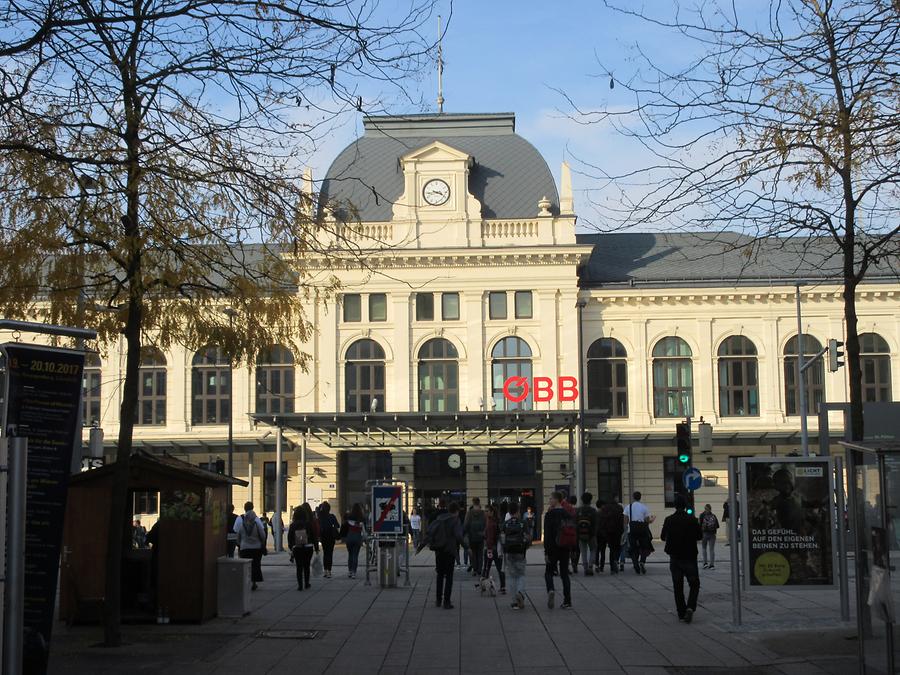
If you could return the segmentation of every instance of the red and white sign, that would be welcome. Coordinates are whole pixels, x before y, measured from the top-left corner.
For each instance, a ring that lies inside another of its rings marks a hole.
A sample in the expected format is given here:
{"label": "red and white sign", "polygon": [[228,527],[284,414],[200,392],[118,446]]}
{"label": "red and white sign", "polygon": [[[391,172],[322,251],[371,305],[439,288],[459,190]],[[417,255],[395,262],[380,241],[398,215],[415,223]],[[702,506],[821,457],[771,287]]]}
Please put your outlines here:
{"label": "red and white sign", "polygon": [[504,382],[503,391],[504,399],[516,403],[524,401],[532,393],[534,402],[548,402],[555,399],[561,402],[568,402],[577,400],[579,395],[577,378],[570,376],[561,376],[557,378],[555,390],[553,379],[541,376],[532,378],[518,377],[514,376],[509,378]]}

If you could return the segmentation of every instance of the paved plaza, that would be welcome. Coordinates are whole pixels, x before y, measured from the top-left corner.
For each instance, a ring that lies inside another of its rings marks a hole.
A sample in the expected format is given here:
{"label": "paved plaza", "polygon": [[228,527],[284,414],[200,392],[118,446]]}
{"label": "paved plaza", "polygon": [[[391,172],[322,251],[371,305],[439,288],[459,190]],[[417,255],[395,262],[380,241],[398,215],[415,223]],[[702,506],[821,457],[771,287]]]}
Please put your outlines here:
{"label": "paved plaza", "polygon": [[[333,579],[313,579],[313,588],[299,593],[287,554],[270,554],[265,560],[265,581],[253,595],[253,612],[242,619],[216,619],[204,624],[125,626],[125,646],[113,649],[100,648],[101,629],[57,624],[52,647],[50,673],[164,673],[168,675],[201,675],[205,673],[404,673],[580,673],[661,675],[669,673],[727,673],[731,675],[849,673],[856,670],[855,623],[840,623],[838,592],[774,592],[756,595],[744,605],[744,626],[732,626],[728,563],[702,574],[701,602],[693,625],[680,624],[674,612],[665,555],[655,553],[644,577],[627,570],[624,574],[573,578],[573,609],[547,609],[541,549],[530,550],[528,573],[529,602],[526,611],[511,611],[509,596],[481,597],[469,575],[457,570],[452,611],[434,607],[434,579],[427,550],[414,558],[409,587],[380,590],[376,579],[367,587],[364,578],[348,579],[341,564],[347,557],[339,546]],[[262,637],[266,630],[321,632],[314,640]]]}

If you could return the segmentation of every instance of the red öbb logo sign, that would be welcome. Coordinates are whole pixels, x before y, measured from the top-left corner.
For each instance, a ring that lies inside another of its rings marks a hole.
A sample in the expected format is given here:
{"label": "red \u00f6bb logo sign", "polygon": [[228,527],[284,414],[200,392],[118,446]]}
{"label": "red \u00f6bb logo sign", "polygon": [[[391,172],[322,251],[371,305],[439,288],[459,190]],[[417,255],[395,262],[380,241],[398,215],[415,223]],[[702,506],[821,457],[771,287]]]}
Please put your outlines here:
{"label": "red \u00f6bb logo sign", "polygon": [[503,391],[504,398],[509,401],[518,403],[524,401],[532,392],[534,402],[548,402],[555,398],[561,402],[577,401],[579,395],[577,378],[570,376],[561,376],[557,378],[555,391],[553,380],[548,377],[539,376],[532,378],[514,376],[509,378],[504,382]]}

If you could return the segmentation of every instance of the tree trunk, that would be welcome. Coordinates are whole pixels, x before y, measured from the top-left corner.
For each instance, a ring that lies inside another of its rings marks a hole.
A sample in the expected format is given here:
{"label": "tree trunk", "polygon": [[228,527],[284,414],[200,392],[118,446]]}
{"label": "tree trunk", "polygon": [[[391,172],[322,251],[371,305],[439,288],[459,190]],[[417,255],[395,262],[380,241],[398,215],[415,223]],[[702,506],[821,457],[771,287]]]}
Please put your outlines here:
{"label": "tree trunk", "polygon": [[845,239],[843,284],[844,316],[846,328],[846,364],[848,369],[850,410],[850,440],[859,441],[863,439],[864,428],[862,392],[862,372],[860,360],[860,348],[858,330],[858,321],[856,307],[856,289],[859,283],[854,268],[854,252],[852,244],[848,247],[845,241],[852,240],[852,236]]}

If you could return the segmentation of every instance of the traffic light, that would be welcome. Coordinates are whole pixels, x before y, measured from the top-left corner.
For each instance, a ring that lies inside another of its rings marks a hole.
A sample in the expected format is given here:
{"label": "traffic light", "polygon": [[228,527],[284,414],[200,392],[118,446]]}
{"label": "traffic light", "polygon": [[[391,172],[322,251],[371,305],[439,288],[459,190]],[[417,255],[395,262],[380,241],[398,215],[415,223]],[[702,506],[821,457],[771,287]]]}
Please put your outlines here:
{"label": "traffic light", "polygon": [[691,453],[691,433],[690,426],[685,423],[677,423],[676,428],[677,459],[679,465],[686,468],[691,465],[692,454]]}
{"label": "traffic light", "polygon": [[215,463],[215,471],[217,474],[224,475],[225,473],[225,462],[222,458],[218,458]]}
{"label": "traffic light", "polygon": [[844,346],[844,342],[833,339],[829,339],[828,343],[829,363],[829,372],[836,372],[841,367],[845,365],[844,361],[840,360],[844,356],[844,352],[840,349]]}

